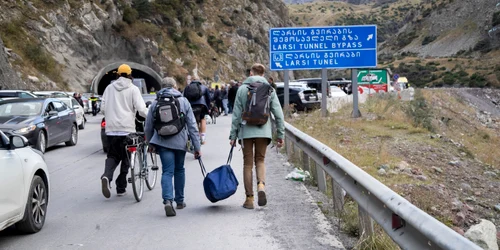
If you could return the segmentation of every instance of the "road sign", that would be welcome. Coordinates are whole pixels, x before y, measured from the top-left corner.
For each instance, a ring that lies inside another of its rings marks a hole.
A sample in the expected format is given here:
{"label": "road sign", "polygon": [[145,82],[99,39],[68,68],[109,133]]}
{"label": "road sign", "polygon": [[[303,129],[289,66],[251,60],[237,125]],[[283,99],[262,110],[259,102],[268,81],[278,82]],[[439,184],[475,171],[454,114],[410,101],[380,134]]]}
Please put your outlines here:
{"label": "road sign", "polygon": [[397,81],[399,78],[399,74],[395,74],[393,77],[393,79]]}
{"label": "road sign", "polygon": [[271,70],[286,70],[325,69],[356,68],[369,68],[377,66],[377,25],[365,25],[363,26],[342,26],[320,27],[300,27],[274,28],[270,29],[270,66]]}
{"label": "road sign", "polygon": [[388,82],[387,71],[384,69],[375,69],[373,70],[358,70],[357,78],[358,80],[358,84],[362,85],[365,84],[387,84]]}

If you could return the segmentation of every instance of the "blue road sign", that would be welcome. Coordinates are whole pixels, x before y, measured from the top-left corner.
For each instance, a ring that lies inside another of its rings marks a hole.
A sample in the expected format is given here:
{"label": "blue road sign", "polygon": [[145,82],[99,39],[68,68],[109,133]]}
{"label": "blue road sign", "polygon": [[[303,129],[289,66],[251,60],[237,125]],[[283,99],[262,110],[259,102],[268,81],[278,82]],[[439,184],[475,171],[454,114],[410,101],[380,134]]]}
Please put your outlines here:
{"label": "blue road sign", "polygon": [[376,25],[364,25],[362,26],[343,26],[321,27],[300,27],[274,28],[270,29],[270,66],[271,70],[299,70],[312,69],[335,68],[368,68],[377,67],[377,29]]}
{"label": "blue road sign", "polygon": [[399,78],[399,74],[395,74],[393,77],[394,80],[398,80]]}

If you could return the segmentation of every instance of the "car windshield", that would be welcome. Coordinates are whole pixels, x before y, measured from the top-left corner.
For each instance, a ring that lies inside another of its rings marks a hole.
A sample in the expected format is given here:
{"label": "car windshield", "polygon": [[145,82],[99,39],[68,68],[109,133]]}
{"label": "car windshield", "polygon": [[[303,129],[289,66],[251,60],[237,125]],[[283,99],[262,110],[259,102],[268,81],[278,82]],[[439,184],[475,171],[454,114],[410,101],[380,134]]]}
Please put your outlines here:
{"label": "car windshield", "polygon": [[43,102],[16,102],[14,103],[8,103],[0,104],[0,117],[19,116],[36,116],[41,114],[42,106]]}

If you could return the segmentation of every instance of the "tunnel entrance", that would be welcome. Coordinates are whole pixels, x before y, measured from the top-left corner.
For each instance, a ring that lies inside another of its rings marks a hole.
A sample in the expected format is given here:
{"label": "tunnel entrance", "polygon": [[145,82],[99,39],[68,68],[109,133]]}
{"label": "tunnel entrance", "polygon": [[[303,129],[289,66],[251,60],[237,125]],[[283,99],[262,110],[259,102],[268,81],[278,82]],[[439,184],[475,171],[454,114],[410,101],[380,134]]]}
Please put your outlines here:
{"label": "tunnel entrance", "polygon": [[140,78],[144,79],[146,84],[147,89],[148,93],[150,89],[153,88],[157,91],[161,88],[161,77],[152,69],[144,65],[136,63],[130,62],[118,62],[106,66],[100,70],[98,74],[93,79],[90,92],[95,94],[102,95],[107,86],[111,83],[111,81],[116,79],[116,72],[118,68],[121,64],[128,64],[132,69],[132,78]]}

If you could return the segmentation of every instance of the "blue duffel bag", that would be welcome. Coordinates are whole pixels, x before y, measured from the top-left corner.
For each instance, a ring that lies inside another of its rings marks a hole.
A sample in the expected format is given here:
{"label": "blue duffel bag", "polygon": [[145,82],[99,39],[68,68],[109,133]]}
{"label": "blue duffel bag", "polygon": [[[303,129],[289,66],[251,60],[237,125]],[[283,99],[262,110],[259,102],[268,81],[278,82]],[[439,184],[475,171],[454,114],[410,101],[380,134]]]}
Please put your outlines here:
{"label": "blue duffel bag", "polygon": [[232,146],[230,152],[228,159],[227,164],[219,167],[208,174],[200,157],[198,160],[200,164],[201,170],[204,177],[203,185],[206,197],[213,203],[218,201],[223,200],[233,195],[236,191],[239,183],[230,165],[232,157],[234,146]]}

